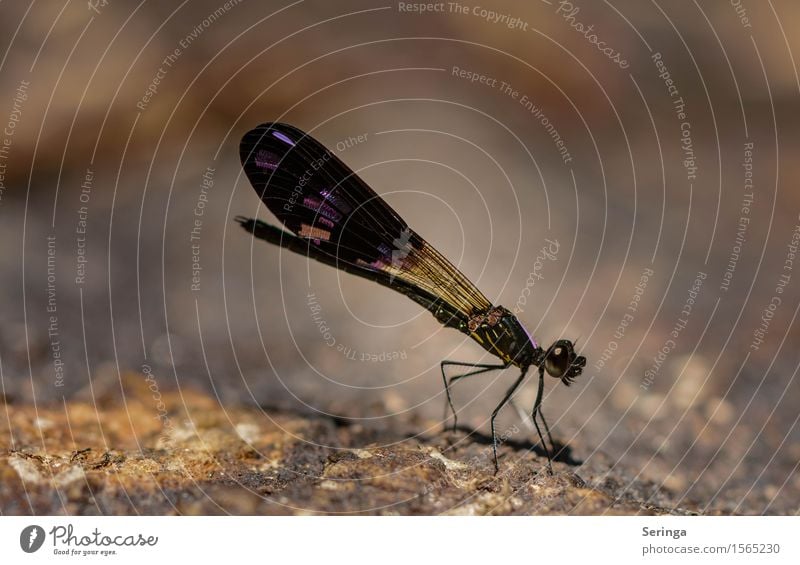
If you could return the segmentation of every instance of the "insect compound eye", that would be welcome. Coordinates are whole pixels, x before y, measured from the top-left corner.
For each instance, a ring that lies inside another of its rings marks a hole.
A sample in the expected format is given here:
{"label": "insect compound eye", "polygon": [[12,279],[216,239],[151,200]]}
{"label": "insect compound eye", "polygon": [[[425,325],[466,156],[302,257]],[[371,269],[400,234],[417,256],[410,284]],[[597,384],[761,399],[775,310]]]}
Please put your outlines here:
{"label": "insect compound eye", "polygon": [[560,342],[556,342],[548,351],[544,362],[546,372],[552,377],[561,379],[566,373],[570,364],[572,353],[570,348]]}
{"label": "insect compound eye", "polygon": [[561,379],[564,384],[568,387],[574,381],[575,377],[580,375],[586,363],[585,357],[576,355],[572,341],[566,340],[559,340],[550,347],[546,354],[544,361],[544,367],[547,373],[552,377]]}

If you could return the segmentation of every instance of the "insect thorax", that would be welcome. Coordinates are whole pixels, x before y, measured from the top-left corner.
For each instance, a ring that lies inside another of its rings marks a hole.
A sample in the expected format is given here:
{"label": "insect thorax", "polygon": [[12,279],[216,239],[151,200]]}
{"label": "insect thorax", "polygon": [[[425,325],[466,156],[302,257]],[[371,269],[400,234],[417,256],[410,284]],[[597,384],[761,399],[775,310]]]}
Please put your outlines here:
{"label": "insect thorax", "polygon": [[530,366],[536,356],[537,344],[530,337],[517,318],[508,310],[500,305],[492,308],[485,312],[473,314],[460,330],[467,334],[487,351],[500,358],[504,363],[511,364],[524,368]]}

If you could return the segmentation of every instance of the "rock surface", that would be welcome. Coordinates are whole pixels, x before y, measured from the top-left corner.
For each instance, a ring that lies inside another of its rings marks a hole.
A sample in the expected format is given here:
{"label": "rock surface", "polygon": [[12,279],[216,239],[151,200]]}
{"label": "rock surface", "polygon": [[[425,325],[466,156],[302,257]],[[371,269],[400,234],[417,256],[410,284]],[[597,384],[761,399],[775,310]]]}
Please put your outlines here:
{"label": "rock surface", "polygon": [[106,398],[47,406],[5,403],[6,418],[0,419],[0,508],[3,514],[396,514],[513,515],[536,514],[692,514],[693,507],[671,508],[671,493],[628,477],[619,466],[602,469],[597,461],[585,467],[565,455],[553,463],[552,475],[532,444],[506,440],[500,448],[500,472],[495,475],[489,437],[465,430],[413,435],[433,423],[397,422],[394,430],[283,410],[220,406],[212,396],[187,390],[161,394],[150,389],[140,374],[123,377],[124,402]]}

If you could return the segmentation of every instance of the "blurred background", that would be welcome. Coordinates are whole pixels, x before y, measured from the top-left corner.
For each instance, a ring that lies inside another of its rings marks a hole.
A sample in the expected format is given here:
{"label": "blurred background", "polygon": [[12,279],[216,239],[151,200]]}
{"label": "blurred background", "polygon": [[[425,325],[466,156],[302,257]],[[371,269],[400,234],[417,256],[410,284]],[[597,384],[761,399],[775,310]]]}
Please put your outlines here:
{"label": "blurred background", "polygon": [[[607,464],[609,475],[648,480],[709,511],[794,514],[800,511],[800,452],[797,315],[800,297],[798,158],[800,83],[795,58],[800,7],[791,1],[694,3],[553,1],[422,4],[356,1],[124,3],[97,1],[1,5],[0,143],[0,374],[6,402],[58,404],[78,399],[121,400],[120,374],[150,368],[162,389],[200,388],[215,394],[220,403],[320,412],[378,427],[409,419],[424,433],[437,433],[444,403],[439,363],[442,359],[493,362],[478,346],[397,293],[253,240],[232,219],[237,214],[273,221],[239,169],[238,140],[262,121],[285,121],[309,132],[361,175],[411,226],[455,263],[495,303],[511,309],[544,346],[561,337],[575,340],[588,361],[584,374],[569,390],[549,379],[544,409],[555,433],[579,459]],[[510,371],[461,382],[454,393],[461,421],[480,430],[513,377]],[[531,382],[516,398],[530,408],[536,387]],[[520,422],[509,408],[500,427]]]}

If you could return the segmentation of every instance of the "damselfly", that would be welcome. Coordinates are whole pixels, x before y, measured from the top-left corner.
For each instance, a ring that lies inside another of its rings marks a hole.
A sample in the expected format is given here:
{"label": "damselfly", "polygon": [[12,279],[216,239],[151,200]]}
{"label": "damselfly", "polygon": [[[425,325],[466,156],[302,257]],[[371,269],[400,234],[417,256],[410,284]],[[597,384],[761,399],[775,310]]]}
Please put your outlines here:
{"label": "damselfly", "polygon": [[[538,389],[531,416],[549,463],[555,446],[541,409],[545,372],[568,386],[583,370],[587,359],[576,353],[570,340],[560,339],[545,350],[532,338],[513,314],[503,306],[494,306],[466,277],[432,246],[410,228],[402,218],[360,178],[330,151],[309,135],[289,124],[266,123],[245,134],[240,145],[241,161],[249,181],[267,207],[289,231],[268,224],[260,220],[238,217],[237,221],[256,237],[342,270],[377,282],[407,296],[431,312],[441,324],[463,332],[502,362],[494,364],[482,364],[442,361],[440,366],[449,408],[453,414],[453,428],[458,423],[451,395],[451,385],[464,378],[514,366],[521,372],[492,413],[490,422],[495,469],[498,469],[495,418],[522,383],[531,365],[539,368]],[[449,366],[465,367],[467,372],[448,377],[444,369]],[[539,426],[540,421],[550,443],[549,447]]]}

